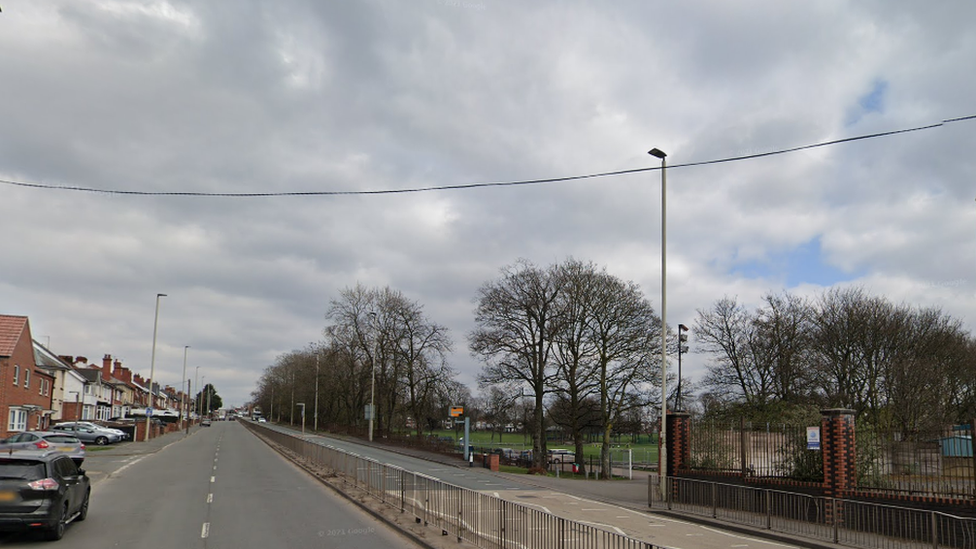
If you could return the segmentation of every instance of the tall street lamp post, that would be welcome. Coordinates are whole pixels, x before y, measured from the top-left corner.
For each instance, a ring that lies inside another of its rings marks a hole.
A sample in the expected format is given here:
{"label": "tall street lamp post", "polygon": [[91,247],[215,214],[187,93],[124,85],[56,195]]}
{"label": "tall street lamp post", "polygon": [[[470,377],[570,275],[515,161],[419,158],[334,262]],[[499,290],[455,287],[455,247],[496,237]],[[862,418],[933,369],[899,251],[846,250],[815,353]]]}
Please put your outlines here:
{"label": "tall street lamp post", "polygon": [[[190,419],[188,414],[185,429],[185,435],[189,435],[190,428],[191,424]],[[186,378],[186,386],[187,392],[186,391],[187,398],[191,391],[190,380]],[[189,405],[189,401],[187,401],[187,405]]]}
{"label": "tall street lamp post", "polygon": [[316,433],[318,430],[318,412],[319,390],[319,353],[316,349],[315,364],[316,364],[315,375],[314,394],[313,415],[314,415],[313,422],[313,429]]}
{"label": "tall street lamp post", "polygon": [[151,411],[154,404],[153,382],[154,372],[154,366],[156,350],[157,331],[159,311],[160,298],[168,296],[165,294],[158,293],[156,297],[155,316],[154,322],[153,339],[151,355],[151,366],[148,390],[149,390],[149,402],[147,407],[146,420],[146,429],[144,441],[148,441],[150,437],[151,417]]}
{"label": "tall street lamp post", "polygon": [[662,236],[661,265],[662,270],[661,291],[661,385],[661,425],[659,441],[659,447],[660,465],[659,469],[661,495],[663,500],[667,502],[667,452],[666,448],[667,432],[666,420],[667,406],[666,380],[667,368],[667,348],[666,344],[667,332],[666,272],[666,246],[667,242],[666,233],[667,226],[666,215],[666,153],[657,148],[653,148],[647,153],[661,160],[662,226]]}
{"label": "tall street lamp post", "polygon": [[[378,346],[379,333],[377,328],[373,344],[373,354],[371,364],[371,395],[369,415],[368,439],[371,443],[373,440],[374,425],[375,409],[375,381],[376,365]],[[377,314],[374,312],[370,312],[369,315],[372,319],[374,324],[378,329]]]}
{"label": "tall street lamp post", "polygon": [[[184,422],[188,419],[187,414],[187,396],[184,392],[181,397],[180,406],[180,423],[181,429],[184,425]],[[181,384],[182,386],[182,381],[186,379],[187,350],[191,347],[187,345],[184,348],[183,370],[181,380]]]}
{"label": "tall street lamp post", "polygon": [[676,394],[675,405],[676,410],[681,411],[682,409],[682,363],[681,358],[683,351],[684,353],[683,345],[687,340],[687,336],[682,332],[686,332],[690,329],[683,324],[678,324],[678,382]]}
{"label": "tall street lamp post", "polygon": [[[195,366],[195,376],[194,380],[193,385],[199,389],[199,372],[200,366]],[[196,398],[194,404],[194,412],[199,415],[200,405],[199,398]]]}

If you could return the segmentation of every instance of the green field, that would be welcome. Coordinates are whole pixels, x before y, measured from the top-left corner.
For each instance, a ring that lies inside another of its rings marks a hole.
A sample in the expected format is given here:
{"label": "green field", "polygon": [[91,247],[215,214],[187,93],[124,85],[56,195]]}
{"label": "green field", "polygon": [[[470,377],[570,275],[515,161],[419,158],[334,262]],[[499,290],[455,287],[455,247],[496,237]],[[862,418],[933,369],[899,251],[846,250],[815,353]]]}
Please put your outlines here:
{"label": "green field", "polygon": [[[478,451],[500,448],[508,448],[518,451],[527,450],[533,448],[531,438],[519,433],[506,433],[502,435],[485,431],[472,431],[470,444]],[[625,453],[627,449],[632,450],[634,463],[657,463],[658,457],[658,445],[656,440],[652,443],[647,435],[639,437],[639,442],[634,443],[628,442],[633,437],[627,436],[621,437],[621,442],[611,443],[612,458],[616,461],[626,460]],[[583,456],[587,461],[599,459],[601,446],[599,442],[585,444]],[[550,440],[547,444],[548,449],[561,449],[574,450],[574,444],[570,441],[562,440],[556,441]],[[439,430],[431,434],[439,437],[450,438],[455,441],[459,437],[463,437],[463,431]]]}

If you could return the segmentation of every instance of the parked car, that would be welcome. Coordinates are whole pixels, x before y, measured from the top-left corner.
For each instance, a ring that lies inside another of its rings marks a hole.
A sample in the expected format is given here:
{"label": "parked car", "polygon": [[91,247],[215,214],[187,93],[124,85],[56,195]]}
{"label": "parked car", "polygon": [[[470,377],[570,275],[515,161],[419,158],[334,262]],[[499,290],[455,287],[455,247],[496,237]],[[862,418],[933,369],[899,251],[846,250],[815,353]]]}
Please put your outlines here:
{"label": "parked car", "polygon": [[87,516],[90,498],[90,480],[83,469],[79,469],[69,457],[61,453],[45,450],[19,450],[0,454],[0,531],[40,530],[48,540],[57,540],[62,538],[69,523],[75,521],[83,521]]}
{"label": "parked car", "polygon": [[207,427],[211,426],[212,423],[210,419],[203,419],[201,422],[201,426],[207,426]]}
{"label": "parked car", "polygon": [[69,434],[85,442],[93,442],[100,446],[116,442],[122,439],[117,433],[100,428],[96,428],[85,425],[79,425],[75,423],[62,423],[52,427],[52,430]]}
{"label": "parked car", "polygon": [[552,464],[575,463],[575,452],[565,449],[550,449],[548,452],[548,461]]}
{"label": "parked car", "polygon": [[129,433],[122,429],[105,424],[107,422],[98,422],[79,421],[75,422],[70,422],[78,425],[91,428],[98,430],[102,430],[111,432],[119,436],[119,440],[125,440],[129,438]]}
{"label": "parked car", "polygon": [[259,417],[257,421],[260,423],[265,423],[268,421],[263,417]]}
{"label": "parked car", "polygon": [[76,437],[63,432],[51,431],[29,431],[17,434],[0,441],[0,452],[14,450],[48,450],[66,454],[79,466],[83,463],[86,453],[85,445]]}

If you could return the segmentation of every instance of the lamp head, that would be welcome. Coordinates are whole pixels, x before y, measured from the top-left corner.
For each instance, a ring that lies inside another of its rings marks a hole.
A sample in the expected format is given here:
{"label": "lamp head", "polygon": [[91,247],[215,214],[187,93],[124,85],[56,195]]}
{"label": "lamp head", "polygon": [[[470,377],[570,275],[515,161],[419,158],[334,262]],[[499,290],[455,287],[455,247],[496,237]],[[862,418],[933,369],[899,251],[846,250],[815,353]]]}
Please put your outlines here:
{"label": "lamp head", "polygon": [[664,152],[657,148],[653,148],[647,153],[657,158],[661,159],[665,159],[667,155]]}
{"label": "lamp head", "polygon": [[679,324],[678,327],[679,331],[688,331],[689,329],[688,327],[683,324]]}

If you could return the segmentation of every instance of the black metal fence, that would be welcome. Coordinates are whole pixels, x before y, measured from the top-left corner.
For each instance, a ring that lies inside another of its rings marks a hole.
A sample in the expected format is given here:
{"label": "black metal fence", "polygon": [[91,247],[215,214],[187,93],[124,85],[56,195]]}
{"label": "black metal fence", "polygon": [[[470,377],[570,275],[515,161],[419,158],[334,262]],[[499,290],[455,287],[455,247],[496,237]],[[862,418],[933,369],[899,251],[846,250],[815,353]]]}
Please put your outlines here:
{"label": "black metal fence", "polygon": [[976,499],[976,465],[972,425],[961,425],[940,431],[918,432],[891,432],[859,427],[857,433],[857,490],[893,495],[952,498],[967,500]]}
{"label": "black metal fence", "polygon": [[[971,549],[976,547],[976,519],[956,516],[938,511],[894,506],[847,499],[832,498],[691,479],[668,477],[668,501],[655,501],[653,506],[665,506],[670,510],[807,538],[867,549]],[[658,482],[652,474],[651,483]]]}
{"label": "black metal fence", "polygon": [[691,469],[769,478],[786,478],[803,481],[821,482],[823,478],[823,460],[821,450],[807,450],[807,427],[782,424],[755,424],[743,421],[722,423],[721,422],[693,422],[690,429],[690,461],[688,465]]}

